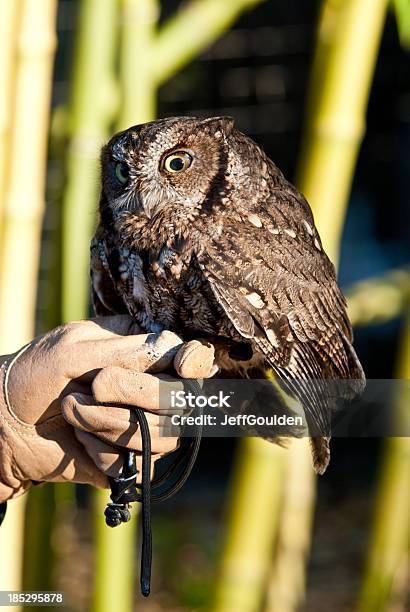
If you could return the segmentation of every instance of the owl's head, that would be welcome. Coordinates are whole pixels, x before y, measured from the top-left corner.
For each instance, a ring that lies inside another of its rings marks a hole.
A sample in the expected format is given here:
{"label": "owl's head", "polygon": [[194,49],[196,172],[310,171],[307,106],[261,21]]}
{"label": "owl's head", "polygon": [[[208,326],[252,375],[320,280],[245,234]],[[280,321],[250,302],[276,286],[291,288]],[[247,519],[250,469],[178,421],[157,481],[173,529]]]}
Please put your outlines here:
{"label": "owl's head", "polygon": [[228,141],[233,129],[233,119],[229,117],[219,117],[204,119],[190,117],[166,118],[165,119],[132,127],[115,135],[104,148],[102,152],[102,193],[104,203],[114,211],[129,211],[152,219],[163,209],[170,206],[187,211],[196,209],[204,205],[208,199],[215,197],[215,190],[223,191],[223,185],[226,177],[228,161]]}

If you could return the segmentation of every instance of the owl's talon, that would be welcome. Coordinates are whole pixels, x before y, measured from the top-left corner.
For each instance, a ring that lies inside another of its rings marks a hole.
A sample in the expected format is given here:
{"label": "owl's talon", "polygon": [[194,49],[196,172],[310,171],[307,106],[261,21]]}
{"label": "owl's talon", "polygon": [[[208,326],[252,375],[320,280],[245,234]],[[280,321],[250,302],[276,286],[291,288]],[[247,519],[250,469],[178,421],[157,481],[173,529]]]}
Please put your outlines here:
{"label": "owl's talon", "polygon": [[183,265],[181,261],[180,261],[176,264],[171,265],[170,270],[172,275],[176,280],[180,280],[182,269]]}
{"label": "owl's talon", "polygon": [[159,261],[156,261],[151,264],[151,268],[156,278],[166,278],[166,274],[164,268],[157,262]]}

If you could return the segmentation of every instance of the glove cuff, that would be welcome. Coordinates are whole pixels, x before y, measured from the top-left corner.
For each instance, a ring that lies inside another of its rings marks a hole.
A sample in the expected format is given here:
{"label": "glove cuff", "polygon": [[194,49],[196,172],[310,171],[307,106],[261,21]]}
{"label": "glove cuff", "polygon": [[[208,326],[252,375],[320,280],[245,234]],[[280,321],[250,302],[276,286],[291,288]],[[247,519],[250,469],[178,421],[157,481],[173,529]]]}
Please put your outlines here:
{"label": "glove cuff", "polygon": [[11,415],[9,415],[5,393],[5,380],[7,369],[8,361],[4,361],[0,368],[0,502],[20,496],[30,488],[32,482],[23,479],[18,475],[19,471],[13,456],[13,439],[16,439],[17,432],[13,430],[13,425],[11,421]]}

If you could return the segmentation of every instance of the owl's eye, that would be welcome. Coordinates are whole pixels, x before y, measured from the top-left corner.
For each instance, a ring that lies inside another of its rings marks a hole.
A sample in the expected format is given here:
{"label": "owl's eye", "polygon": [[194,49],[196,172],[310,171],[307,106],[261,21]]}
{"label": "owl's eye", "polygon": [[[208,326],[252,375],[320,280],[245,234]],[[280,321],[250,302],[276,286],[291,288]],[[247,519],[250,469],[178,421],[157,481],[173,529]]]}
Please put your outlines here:
{"label": "owl's eye", "polygon": [[166,171],[172,173],[176,173],[181,172],[187,170],[191,166],[193,159],[189,153],[185,151],[176,151],[165,158],[163,165]]}
{"label": "owl's eye", "polygon": [[129,169],[128,165],[124,162],[118,162],[115,167],[115,175],[118,181],[122,184],[128,183],[127,182],[129,178]]}

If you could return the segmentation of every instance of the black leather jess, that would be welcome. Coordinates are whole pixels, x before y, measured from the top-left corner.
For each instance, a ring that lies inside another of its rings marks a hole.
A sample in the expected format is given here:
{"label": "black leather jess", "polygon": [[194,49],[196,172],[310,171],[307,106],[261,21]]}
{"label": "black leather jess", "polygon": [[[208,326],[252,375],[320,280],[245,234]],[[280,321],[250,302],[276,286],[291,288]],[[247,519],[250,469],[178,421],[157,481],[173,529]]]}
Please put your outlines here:
{"label": "black leather jess", "polygon": [[[151,440],[148,424],[143,410],[137,409],[136,414],[141,433],[142,443],[142,484],[137,484],[138,472],[136,466],[135,451],[126,451],[121,478],[109,478],[111,490],[111,501],[105,509],[106,524],[112,528],[130,520],[131,516],[129,509],[131,502],[137,501],[142,503],[142,543],[140,580],[141,594],[146,597],[150,594],[152,555],[151,501],[162,501],[171,497],[183,486],[191,472],[198,454],[202,433],[202,426],[198,426],[195,438],[183,438],[179,449],[175,451],[172,463],[163,474],[151,482],[150,476],[151,470]],[[198,396],[201,392],[201,388],[197,380],[183,380],[184,386],[186,390]]]}

